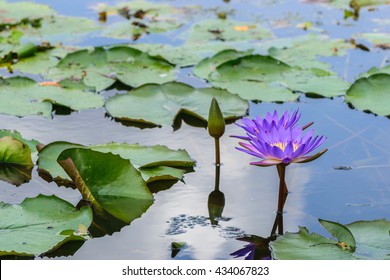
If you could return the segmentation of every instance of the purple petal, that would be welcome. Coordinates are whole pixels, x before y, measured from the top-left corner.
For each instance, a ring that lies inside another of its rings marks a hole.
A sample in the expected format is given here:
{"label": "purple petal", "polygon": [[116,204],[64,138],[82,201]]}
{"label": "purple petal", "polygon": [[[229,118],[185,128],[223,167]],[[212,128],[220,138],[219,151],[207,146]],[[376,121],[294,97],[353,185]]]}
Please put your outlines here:
{"label": "purple petal", "polygon": [[304,163],[312,161],[318,158],[324,154],[327,150],[327,149],[324,150],[316,154],[311,156],[301,157],[294,160],[293,161],[293,162],[298,163]]}
{"label": "purple petal", "polygon": [[281,162],[280,160],[272,159],[267,159],[260,161],[256,162],[252,162],[249,164],[254,165],[265,167],[274,165],[282,163]]}

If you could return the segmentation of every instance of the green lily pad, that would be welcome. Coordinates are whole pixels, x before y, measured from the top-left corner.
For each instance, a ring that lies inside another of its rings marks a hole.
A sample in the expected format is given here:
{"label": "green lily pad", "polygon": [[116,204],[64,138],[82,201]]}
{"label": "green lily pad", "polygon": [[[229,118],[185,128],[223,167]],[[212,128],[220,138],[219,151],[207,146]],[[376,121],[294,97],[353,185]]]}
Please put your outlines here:
{"label": "green lily pad", "polygon": [[19,186],[30,181],[32,177],[32,172],[33,166],[25,166],[10,164],[6,164],[0,163],[0,180],[16,186]]}
{"label": "green lily pad", "polygon": [[135,219],[140,217],[153,203],[153,197],[141,175],[131,164],[129,160],[121,158],[120,156],[109,153],[104,153],[82,148],[72,148],[66,150],[60,154],[58,161],[73,181],[85,200],[90,202],[97,212],[102,211],[106,211],[116,218],[123,221],[128,224]]}
{"label": "green lily pad", "polygon": [[34,20],[42,19],[43,17],[55,15],[57,13],[48,6],[29,2],[16,2],[14,3],[0,2],[0,9],[2,12],[0,13],[0,31],[2,26],[12,25],[11,26],[23,24],[30,24]]}
{"label": "green lily pad", "polygon": [[224,90],[213,88],[206,88],[196,89],[188,85],[176,82],[171,82],[162,85],[150,84],[142,86],[133,90],[128,93],[114,96],[108,99],[105,106],[108,113],[116,119],[123,121],[129,121],[157,126],[168,125],[172,125],[179,114],[182,113],[192,116],[207,124],[207,120],[209,108],[212,98],[216,97],[220,105],[223,114],[226,120],[238,118],[246,114],[248,107],[248,103],[239,97]]}
{"label": "green lily pad", "polygon": [[86,18],[80,17],[74,17],[68,16],[56,15],[54,16],[46,17],[41,20],[41,27],[37,29],[35,28],[19,28],[24,34],[23,39],[38,43],[46,41],[52,43],[50,44],[58,43],[75,44],[87,35],[91,34],[91,32],[100,29],[99,25],[94,21]]}
{"label": "green lily pad", "polygon": [[[385,220],[375,220],[373,221],[359,221],[345,225],[341,225],[333,222],[325,221],[326,227],[338,240],[338,241],[328,239],[315,233],[309,233],[307,229],[300,227],[299,233],[287,233],[279,237],[274,241],[269,244],[272,252],[272,256],[276,259],[311,259],[316,260],[325,259],[329,260],[350,259],[389,259],[390,247],[390,222]],[[356,243],[356,250],[351,250],[350,245],[355,241]]]}
{"label": "green lily pad", "polygon": [[34,166],[31,158],[31,151],[29,147],[21,141],[10,136],[5,136],[0,139],[0,164],[6,164],[24,166]]}
{"label": "green lily pad", "polygon": [[355,36],[358,38],[360,38],[366,40],[370,42],[376,47],[387,49],[390,48],[390,33],[362,33]]}
{"label": "green lily pad", "polygon": [[52,86],[42,86],[29,78],[16,76],[18,77],[5,78],[7,79],[0,78],[0,97],[3,101],[0,106],[0,113],[17,116],[42,115],[49,118],[51,117],[53,104],[69,108],[72,110],[79,110],[97,108],[101,107],[104,104],[102,96],[89,92]]}
{"label": "green lily pad", "polygon": [[187,43],[191,44],[195,43],[196,44],[206,43],[212,41],[221,41],[225,42],[240,41],[253,41],[265,39],[272,37],[272,33],[268,30],[254,23],[242,22],[231,20],[213,19],[215,20],[206,20],[202,22],[195,24],[189,34],[189,38],[187,39]]}
{"label": "green lily pad", "polygon": [[60,185],[69,185],[71,180],[61,167],[57,162],[58,156],[65,150],[71,148],[84,148],[106,153],[110,153],[118,155],[122,158],[129,160],[140,171],[142,176],[147,183],[160,180],[182,179],[185,172],[194,166],[194,162],[185,150],[172,150],[164,146],[142,146],[137,144],[117,143],[112,143],[100,145],[96,145],[87,147],[77,144],[66,142],[54,142],[45,146],[39,153],[38,166],[40,175],[50,181],[54,180]]}
{"label": "green lily pad", "polygon": [[354,237],[349,229],[343,225],[335,222],[319,219],[319,221],[325,229],[327,229],[332,235],[334,237],[337,239],[339,244],[342,244],[347,248],[353,253],[356,249],[356,242]]}
{"label": "green lily pad", "polygon": [[228,61],[218,66],[216,70],[210,74],[208,79],[214,85],[228,90],[239,95],[243,98],[251,100],[257,100],[269,102],[276,101],[289,101],[296,100],[299,96],[298,92],[327,97],[342,95],[348,87],[348,84],[329,72],[321,69],[312,68],[308,69],[303,69],[291,66],[270,56],[254,55],[248,55],[237,59]]}
{"label": "green lily pad", "polygon": [[337,242],[326,238],[316,233],[309,233],[308,229],[304,227],[299,227],[299,233],[287,233],[278,237],[275,241],[270,242],[271,254],[274,259],[287,260],[348,260],[357,259],[350,252],[349,250],[343,250],[337,246]]}
{"label": "green lily pad", "polygon": [[193,71],[195,75],[201,78],[206,79],[207,79],[210,73],[216,70],[217,67],[222,64],[228,61],[252,54],[254,50],[243,51],[239,51],[232,49],[228,49],[220,52],[216,54],[212,57],[210,58],[206,58],[199,62],[195,67]]}
{"label": "green lily pad", "polygon": [[88,228],[92,221],[92,213],[90,208],[84,207],[79,210],[69,203],[55,196],[46,196],[40,195],[34,198],[27,198],[19,205],[11,205],[0,201],[0,207],[2,210],[2,218],[0,224],[2,238],[0,240],[0,255],[31,255],[36,256],[53,250],[68,241],[84,239],[83,237],[74,234],[80,224]]}
{"label": "green lily pad", "polygon": [[22,136],[18,131],[12,130],[14,131],[8,130],[3,129],[1,130],[0,131],[0,138],[4,137],[5,136],[10,136],[15,139],[19,140],[25,144],[29,147],[32,153],[37,152],[36,145],[39,144],[39,141],[32,139],[33,140],[28,140],[22,137]]}
{"label": "green lily pad", "polygon": [[357,80],[352,85],[348,90],[346,94],[345,101],[351,104],[359,110],[368,111],[379,115],[386,116],[390,116],[390,107],[387,105],[390,104],[390,74],[385,74],[381,73],[379,74],[375,74],[368,77],[364,77]]}
{"label": "green lily pad", "polygon": [[390,259],[390,222],[386,220],[375,220],[371,221],[359,221],[346,225],[353,235],[356,240],[357,245],[357,249],[354,255],[364,259]]}
{"label": "green lily pad", "polygon": [[214,55],[217,52],[227,49],[231,48],[230,46],[224,43],[210,43],[206,44],[186,44],[179,46],[173,46],[165,44],[134,44],[130,46],[132,47],[148,53],[153,56],[159,56],[163,57],[171,63],[180,67],[185,67],[192,66],[198,63],[203,59],[208,56]]}
{"label": "green lily pad", "polygon": [[127,39],[132,38],[135,40],[141,35],[155,33],[160,33],[179,28],[188,21],[192,14],[199,10],[199,8],[195,6],[184,6],[180,7],[162,3],[155,3],[137,0],[135,1],[122,2],[115,6],[110,6],[100,5],[95,9],[100,13],[104,13],[107,15],[118,14],[123,16],[124,20],[107,26],[107,29],[103,32],[103,36],[117,38],[123,38]]}
{"label": "green lily pad", "polygon": [[99,91],[103,90],[114,84],[117,80],[129,86],[134,87],[147,83],[163,83],[175,79],[175,67],[162,58],[154,57],[133,48],[124,46],[116,46],[107,48],[97,47],[92,50],[81,50],[68,54],[60,61],[56,67],[51,69],[49,76],[55,79],[60,79],[70,78],[83,80],[86,85],[94,87]]}
{"label": "green lily pad", "polygon": [[344,40],[338,39],[330,39],[326,36],[323,36],[312,34],[305,36],[300,36],[292,39],[290,38],[279,38],[263,44],[268,47],[268,53],[275,58],[284,62],[292,66],[295,66],[306,69],[313,68],[317,68],[329,71],[332,65],[318,60],[319,57],[324,57],[341,56],[345,55],[347,50],[353,48],[352,44]]}

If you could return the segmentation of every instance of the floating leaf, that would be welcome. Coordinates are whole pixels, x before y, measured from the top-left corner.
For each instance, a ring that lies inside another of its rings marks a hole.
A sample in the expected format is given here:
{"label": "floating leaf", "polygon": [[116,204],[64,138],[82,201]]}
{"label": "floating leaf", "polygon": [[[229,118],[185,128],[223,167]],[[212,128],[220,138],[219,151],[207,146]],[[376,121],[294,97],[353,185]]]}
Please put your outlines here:
{"label": "floating leaf", "polygon": [[2,129],[1,131],[0,129],[0,138],[4,137],[5,136],[11,136],[12,138],[20,140],[22,142],[28,146],[33,153],[37,151],[36,146],[38,143],[39,145],[39,141],[32,139],[33,140],[28,140],[22,137],[22,136],[19,132],[14,130],[14,131]]}
{"label": "floating leaf", "polygon": [[163,57],[171,63],[180,67],[186,67],[194,65],[200,62],[205,57],[213,55],[217,52],[223,50],[231,48],[229,45],[222,43],[210,43],[206,44],[187,44],[179,46],[173,46],[165,44],[134,44],[130,46],[132,47],[148,53],[153,56],[159,56]]}
{"label": "floating leaf", "polygon": [[11,26],[25,24],[29,24],[34,23],[34,20],[38,20],[43,18],[43,17],[55,15],[57,13],[48,6],[29,2],[16,2],[14,3],[0,2],[0,10],[2,11],[0,14],[0,32],[2,28],[3,30],[2,26]]}
{"label": "floating leaf", "polygon": [[202,22],[197,23],[193,26],[188,38],[187,43],[194,44],[206,43],[212,41],[221,41],[225,42],[236,41],[254,41],[269,38],[272,36],[272,33],[268,30],[255,24],[230,20],[214,19],[216,20],[206,20]]}
{"label": "floating leaf", "polygon": [[116,218],[128,224],[135,219],[140,217],[153,203],[153,197],[147,187],[145,182],[139,172],[133,167],[129,161],[111,153],[103,153],[82,148],[72,148],[64,151],[59,157],[58,161],[73,181],[81,193],[84,200],[89,201],[98,213],[102,210],[106,211]]}
{"label": "floating leaf", "polygon": [[[339,239],[339,243],[314,233],[309,234],[307,229],[300,227],[299,233],[287,233],[279,237],[274,241],[270,243],[272,254],[275,259],[311,259],[316,260],[325,259],[329,260],[348,259],[389,259],[390,247],[390,222],[385,220],[376,220],[372,221],[359,221],[345,225],[341,225],[333,222],[325,221],[326,227],[335,237]],[[350,250],[348,246],[352,244],[354,239],[356,243],[356,251]],[[325,225],[323,219],[321,224]]]}
{"label": "floating leaf", "polygon": [[95,9],[100,13],[104,12],[107,15],[113,15],[120,14],[124,19],[124,21],[117,22],[108,26],[106,30],[103,32],[103,36],[117,38],[123,38],[128,39],[132,38],[135,40],[140,36],[146,34],[160,33],[179,28],[182,24],[187,23],[190,17],[200,9],[194,6],[183,6],[179,7],[163,3],[155,3],[137,0],[135,1],[122,2],[115,6],[109,6],[101,5]]}
{"label": "floating leaf", "polygon": [[387,105],[390,104],[390,74],[380,74],[382,73],[372,75],[367,78],[364,77],[357,80],[347,91],[345,101],[351,104],[356,108],[360,110],[369,111],[379,115],[386,116],[390,116],[390,107]]}
{"label": "floating leaf", "polygon": [[[82,237],[72,235],[73,231],[77,230],[80,224],[88,228],[92,221],[92,213],[90,208],[84,207],[77,211],[74,206],[67,202],[54,196],[46,196],[40,195],[34,198],[27,198],[19,205],[11,205],[0,201],[0,206],[2,213],[2,218],[0,222],[0,228],[2,236],[0,240],[0,255],[39,255],[51,251],[68,241],[84,239]],[[69,231],[69,234],[63,234],[64,231]]]}
{"label": "floating leaf", "polygon": [[238,118],[246,114],[248,107],[248,103],[237,96],[224,90],[213,88],[206,88],[196,89],[188,85],[176,82],[171,82],[162,85],[150,84],[142,86],[131,91],[127,94],[117,95],[108,99],[105,106],[109,114],[115,118],[122,121],[128,121],[158,126],[165,125],[171,125],[180,113],[192,116],[207,124],[208,111],[209,105],[213,97],[217,98],[223,114],[226,120]]}
{"label": "floating leaf", "polygon": [[117,143],[112,143],[85,147],[81,145],[67,142],[54,142],[45,146],[39,153],[38,167],[40,175],[50,181],[54,180],[60,185],[69,185],[71,179],[57,163],[58,156],[65,150],[71,148],[89,148],[96,151],[107,153],[112,153],[118,155],[122,158],[130,160],[133,165],[140,171],[145,181],[149,183],[154,181],[163,180],[182,179],[184,173],[194,166],[194,162],[190,157],[186,151],[182,150],[175,151],[163,146],[142,146],[137,144]]}
{"label": "floating leaf", "polygon": [[50,68],[54,67],[58,63],[60,58],[63,58],[68,52],[76,50],[74,47],[70,48],[60,47],[56,47],[56,48],[38,52],[33,56],[21,59],[18,59],[17,63],[12,65],[12,70],[17,71],[34,74],[38,74],[46,76]]}
{"label": "floating leaf", "polygon": [[384,49],[390,49],[390,33],[364,33],[356,35],[357,38],[360,38],[366,40],[370,42],[376,47]]}
{"label": "floating leaf", "polygon": [[363,221],[359,221],[346,225],[353,235],[356,241],[357,245],[357,249],[354,255],[365,259],[390,259],[390,221],[384,220]]}
{"label": "floating leaf", "polygon": [[31,151],[29,147],[21,141],[10,136],[5,136],[0,139],[0,164],[6,164],[24,166],[33,166],[31,155]]}
{"label": "floating leaf", "polygon": [[319,219],[319,221],[322,225],[326,229],[331,233],[333,237],[337,238],[337,239],[339,243],[337,244],[345,244],[346,247],[353,253],[356,249],[356,242],[354,237],[348,228],[343,225],[340,224],[335,222]]}
{"label": "floating leaf", "polygon": [[193,71],[195,75],[201,78],[206,79],[207,79],[210,73],[216,70],[218,66],[228,61],[232,60],[248,55],[252,54],[253,50],[245,51],[238,51],[231,49],[227,49],[229,50],[224,50],[214,55],[213,57],[204,59],[197,64]]}
{"label": "floating leaf", "polygon": [[291,101],[296,99],[300,96],[296,92],[308,93],[308,94],[327,97],[342,95],[348,87],[348,83],[342,81],[331,73],[321,69],[302,69],[297,67],[293,67],[269,56],[255,55],[248,55],[237,59],[228,61],[218,66],[216,70],[210,74],[208,79],[216,86],[227,89],[231,92],[238,94],[243,98],[251,100],[259,100],[268,102],[275,101]]}
{"label": "floating leaf", "polygon": [[101,107],[103,104],[103,97],[93,93],[84,91],[60,88],[56,87],[41,86],[37,83],[29,78],[16,76],[18,77],[5,78],[7,79],[0,78],[0,97],[3,101],[0,106],[0,113],[18,116],[38,115],[42,115],[50,118],[51,116],[53,105],[58,105],[69,108],[72,110],[79,110],[97,108]]}
{"label": "floating leaf", "polygon": [[27,40],[38,43],[45,41],[52,43],[61,43],[72,44],[76,43],[91,32],[101,28],[93,20],[81,17],[76,17],[56,15],[54,16],[46,17],[41,20],[41,26],[39,29],[25,28],[21,29],[24,34],[24,39]]}
{"label": "floating leaf", "polygon": [[83,80],[86,85],[94,87],[99,91],[103,90],[114,84],[117,80],[129,86],[134,87],[147,83],[163,83],[175,79],[175,67],[162,58],[154,57],[133,48],[124,46],[116,46],[108,48],[97,47],[92,50],[81,50],[68,54],[60,61],[56,67],[51,69],[49,76],[55,79],[61,79],[70,78]]}
{"label": "floating leaf", "polygon": [[357,259],[347,250],[343,250],[337,246],[337,244],[334,240],[330,240],[316,233],[309,233],[306,227],[299,227],[299,233],[290,233],[288,232],[283,235],[281,235],[274,241],[270,242],[271,254],[274,259],[293,260],[346,260]]}

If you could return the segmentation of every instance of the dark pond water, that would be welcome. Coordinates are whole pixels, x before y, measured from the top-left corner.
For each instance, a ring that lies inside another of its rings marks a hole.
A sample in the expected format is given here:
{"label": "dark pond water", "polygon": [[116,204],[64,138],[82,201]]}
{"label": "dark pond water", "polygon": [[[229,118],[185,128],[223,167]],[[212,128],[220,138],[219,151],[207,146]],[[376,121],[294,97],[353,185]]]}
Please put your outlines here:
{"label": "dark pond water", "polygon": [[[106,117],[103,109],[78,112],[67,116],[56,116],[51,120],[39,117],[17,117],[0,115],[1,128],[18,130],[27,139],[33,138],[45,143],[61,140],[84,144],[98,144],[112,141],[134,143],[140,142],[145,145],[163,144],[173,149],[186,149],[196,163],[195,172],[186,174],[183,182],[177,182],[170,189],[156,193],[154,204],[141,217],[112,235],[89,240],[70,258],[75,259],[171,259],[170,242],[187,242],[187,246],[177,254],[176,259],[232,259],[229,254],[241,248],[247,243],[235,239],[246,234],[269,237],[273,224],[277,207],[278,179],[276,167],[261,168],[248,165],[252,157],[234,150],[238,140],[227,136],[241,134],[241,128],[229,124],[221,141],[221,173],[220,190],[225,194],[225,207],[217,225],[211,225],[208,209],[208,197],[214,188],[215,167],[214,163],[214,142],[205,129],[183,123],[181,128],[175,131],[170,127],[143,129],[124,126]],[[318,218],[345,223],[361,220],[390,219],[390,119],[348,108],[342,97],[331,99],[315,99],[301,96],[299,102],[279,104],[273,103],[250,103],[249,117],[275,110],[299,109],[302,114],[301,124],[315,121],[315,132],[327,137],[325,145],[330,150],[318,160],[305,164],[293,164],[288,166],[286,180],[290,193],[285,204],[284,231],[296,232],[299,226],[304,226],[315,232],[328,236],[318,222]],[[296,1],[232,1],[228,4],[221,1],[198,1],[198,5],[234,12],[233,17],[242,20],[260,21],[271,27],[274,21],[286,22],[286,27],[272,28],[276,37],[294,37],[308,32],[295,27],[297,23],[311,21],[333,38],[350,38],[354,33],[383,28],[372,19],[386,19],[390,11],[389,7],[381,6],[372,11],[362,9],[359,20],[343,19],[343,10],[323,5],[303,3]],[[340,76],[351,82],[361,73],[373,66],[379,67],[388,64],[390,51],[372,48],[369,42],[361,41],[373,51],[351,50],[344,56],[320,59],[330,63]],[[34,170],[32,181],[17,187],[0,181],[0,200],[10,203],[20,203],[25,197],[33,197],[41,193],[48,195],[54,194],[75,204],[80,200],[79,192],[45,182]],[[35,1],[49,4],[63,14],[96,18],[96,13],[87,8],[95,1],[56,1]],[[189,75],[191,69],[184,69],[178,80],[197,86],[203,86],[202,82]],[[159,35],[149,35],[138,42],[169,42],[170,38]],[[93,38],[81,43],[81,45],[94,45],[117,42]],[[194,1],[166,1],[172,4],[183,5]],[[334,168],[342,165],[349,168]]]}

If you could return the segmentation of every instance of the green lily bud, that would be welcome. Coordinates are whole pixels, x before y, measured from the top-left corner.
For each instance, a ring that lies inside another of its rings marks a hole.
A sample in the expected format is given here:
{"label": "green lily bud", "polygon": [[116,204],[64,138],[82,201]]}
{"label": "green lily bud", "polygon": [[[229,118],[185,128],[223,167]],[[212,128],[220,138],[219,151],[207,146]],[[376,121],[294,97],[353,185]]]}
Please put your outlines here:
{"label": "green lily bud", "polygon": [[225,122],[221,111],[217,101],[214,97],[213,99],[210,108],[209,112],[208,123],[208,130],[210,135],[215,138],[218,139],[224,134],[225,130]]}

